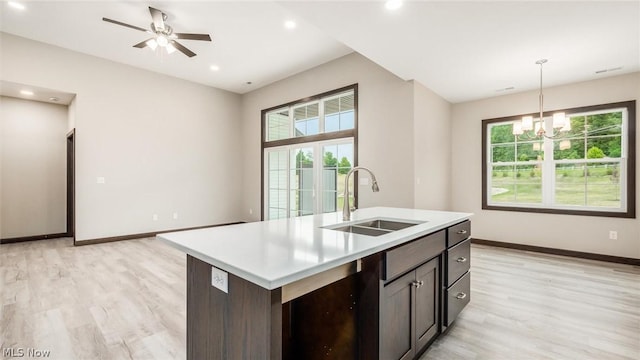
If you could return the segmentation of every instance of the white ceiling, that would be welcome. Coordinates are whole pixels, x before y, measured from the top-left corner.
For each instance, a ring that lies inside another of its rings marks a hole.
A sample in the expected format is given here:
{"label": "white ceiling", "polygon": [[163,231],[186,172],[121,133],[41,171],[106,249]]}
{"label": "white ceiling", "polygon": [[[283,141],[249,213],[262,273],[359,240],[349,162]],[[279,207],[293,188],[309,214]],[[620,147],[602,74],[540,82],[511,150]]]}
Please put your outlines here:
{"label": "white ceiling", "polygon": [[[244,93],[347,54],[355,50],[404,79],[418,81],[453,103],[538,88],[539,77],[536,59],[549,58],[544,70],[545,87],[640,71],[640,1],[470,1],[406,1],[400,9],[393,12],[386,10],[382,1],[210,1],[126,2],[116,1],[64,2],[56,1],[26,2],[27,10],[15,11],[2,2],[0,30],[81,52],[239,93]],[[180,41],[199,55],[190,59],[179,53],[164,55],[131,46],[147,38],[148,34],[101,21],[105,17],[147,28],[150,22],[148,5],[162,10],[170,16],[167,21],[177,32],[210,33],[214,42]],[[295,30],[286,30],[282,24],[290,18],[299,23]],[[208,68],[214,63],[221,69],[215,73]],[[595,71],[616,69],[599,74]]]}

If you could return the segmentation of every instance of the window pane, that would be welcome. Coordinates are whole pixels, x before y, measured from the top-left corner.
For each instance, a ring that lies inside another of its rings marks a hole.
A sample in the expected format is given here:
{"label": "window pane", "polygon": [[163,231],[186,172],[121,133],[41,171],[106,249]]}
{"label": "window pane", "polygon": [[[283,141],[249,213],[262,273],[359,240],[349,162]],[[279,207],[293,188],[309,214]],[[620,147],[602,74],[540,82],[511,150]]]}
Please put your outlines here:
{"label": "window pane", "polygon": [[312,148],[299,148],[291,150],[290,188],[289,206],[290,212],[290,216],[296,216],[314,214],[314,203],[313,192],[314,188],[313,165],[314,154]]}
{"label": "window pane", "polygon": [[268,170],[268,210],[267,215],[269,219],[274,219],[286,217],[287,201],[287,150],[275,150],[268,153],[268,162],[267,166]]}
{"label": "window pane", "polygon": [[606,136],[592,137],[588,138],[587,143],[587,158],[591,159],[608,158],[621,158],[622,139],[620,135],[613,135],[611,136]]}
{"label": "window pane", "polygon": [[[323,188],[323,212],[331,212],[341,210],[344,203],[344,183],[346,175],[352,167],[353,159],[353,143],[347,144],[329,145],[323,147],[323,164],[324,168]],[[350,181],[349,188],[350,200],[353,201],[353,185]]]}
{"label": "window pane", "polygon": [[277,140],[281,139],[285,139],[290,137],[289,132],[289,116],[288,109],[282,109],[270,112],[266,115],[267,129],[267,141]]}
{"label": "window pane", "polygon": [[584,206],[586,203],[586,191],[585,164],[556,164],[556,175],[555,204],[562,205],[569,205]]}
{"label": "window pane", "polygon": [[336,97],[328,99],[323,102],[324,110],[325,132],[329,132],[349,129],[353,129],[355,125],[355,97],[353,91],[352,91]]}
{"label": "window pane", "polygon": [[576,138],[570,139],[554,140],[554,160],[580,159],[585,159],[585,142],[584,138],[580,139]]}
{"label": "window pane", "polygon": [[517,161],[537,161],[542,159],[542,154],[543,146],[541,142],[537,141],[530,142],[517,142]]}
{"label": "window pane", "polygon": [[493,166],[491,182],[491,201],[497,203],[514,202],[515,200],[514,166]]}
{"label": "window pane", "polygon": [[571,124],[571,130],[564,133],[567,138],[571,137],[574,138],[584,138],[585,126],[586,116],[582,115],[576,116],[569,116]]}
{"label": "window pane", "polygon": [[515,143],[503,145],[498,145],[492,146],[492,162],[511,162],[515,161]]}
{"label": "window pane", "polygon": [[622,133],[622,111],[614,112],[594,115],[590,115],[586,117],[586,128],[588,136],[619,135]]}
{"label": "window pane", "polygon": [[539,165],[535,165],[516,165],[515,170],[515,201],[518,203],[542,203],[542,180],[541,176],[542,172]]}
{"label": "window pane", "polygon": [[294,113],[295,135],[296,137],[303,136],[318,134],[319,130],[319,103],[313,103],[294,108],[293,113]]}
{"label": "window pane", "polygon": [[621,207],[621,192],[620,167],[618,163],[592,163],[587,166],[587,190],[586,205],[591,206],[595,206],[617,208]]}
{"label": "window pane", "polygon": [[505,124],[495,125],[491,126],[490,134],[490,138],[491,144],[510,143],[515,142],[515,137],[513,134],[513,123],[507,123]]}
{"label": "window pane", "polygon": [[542,172],[540,163],[531,163],[533,164],[506,166],[493,166],[492,175],[491,201],[494,203],[520,203],[537,204],[542,202]]}

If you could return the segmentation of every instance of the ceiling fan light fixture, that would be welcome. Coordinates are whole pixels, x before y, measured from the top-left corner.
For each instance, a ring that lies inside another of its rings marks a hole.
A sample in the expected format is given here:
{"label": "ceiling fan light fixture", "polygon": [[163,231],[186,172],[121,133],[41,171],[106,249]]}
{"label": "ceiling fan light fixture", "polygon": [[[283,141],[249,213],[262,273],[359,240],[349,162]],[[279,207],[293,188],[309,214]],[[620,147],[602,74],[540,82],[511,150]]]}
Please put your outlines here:
{"label": "ceiling fan light fixture", "polygon": [[151,39],[146,42],[146,45],[153,50],[157,49],[158,43],[155,39]]}
{"label": "ceiling fan light fixture", "polygon": [[158,35],[156,39],[157,44],[161,47],[166,47],[169,43],[169,41],[166,36],[162,35]]}
{"label": "ceiling fan light fixture", "polygon": [[153,51],[160,47],[165,48],[168,54],[178,51],[191,58],[197,55],[195,53],[176,40],[187,40],[212,41],[210,34],[188,33],[174,33],[172,27],[166,24],[167,16],[164,12],[149,6],[149,9],[152,20],[150,26],[150,30],[133,25],[103,17],[103,21],[111,23],[139,31],[152,34],[152,38],[133,45],[134,48],[142,48],[149,47]]}

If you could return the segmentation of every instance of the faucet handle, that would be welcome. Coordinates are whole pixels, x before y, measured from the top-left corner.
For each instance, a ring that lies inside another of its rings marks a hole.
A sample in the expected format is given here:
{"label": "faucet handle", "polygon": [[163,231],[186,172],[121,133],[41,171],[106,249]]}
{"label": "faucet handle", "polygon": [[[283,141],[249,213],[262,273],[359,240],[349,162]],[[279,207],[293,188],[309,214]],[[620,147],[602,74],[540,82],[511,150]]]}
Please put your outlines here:
{"label": "faucet handle", "polygon": [[351,205],[350,210],[351,212],[355,211],[357,208],[358,207],[352,206]]}

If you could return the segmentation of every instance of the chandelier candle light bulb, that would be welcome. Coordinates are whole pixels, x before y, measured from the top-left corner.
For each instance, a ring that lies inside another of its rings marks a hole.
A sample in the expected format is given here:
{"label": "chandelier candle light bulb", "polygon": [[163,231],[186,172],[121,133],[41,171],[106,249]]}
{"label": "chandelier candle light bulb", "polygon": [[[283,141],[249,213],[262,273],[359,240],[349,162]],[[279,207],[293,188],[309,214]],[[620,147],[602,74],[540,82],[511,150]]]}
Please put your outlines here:
{"label": "chandelier candle light bulb", "polygon": [[531,116],[524,116],[522,119],[521,126],[520,126],[522,130],[527,131],[533,130],[533,117]]}
{"label": "chandelier candle light bulb", "polygon": [[565,125],[565,116],[564,112],[561,112],[553,114],[553,128],[563,128]]}

